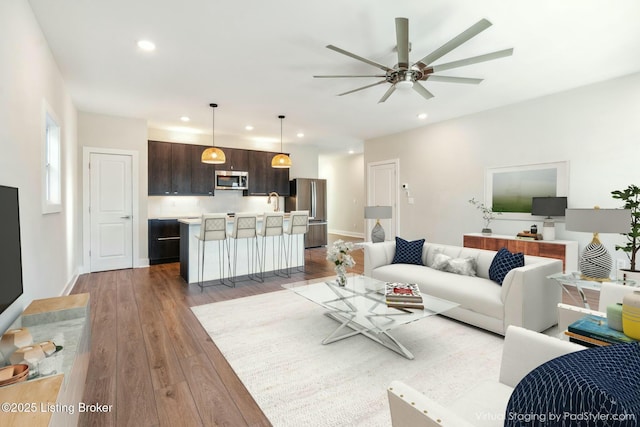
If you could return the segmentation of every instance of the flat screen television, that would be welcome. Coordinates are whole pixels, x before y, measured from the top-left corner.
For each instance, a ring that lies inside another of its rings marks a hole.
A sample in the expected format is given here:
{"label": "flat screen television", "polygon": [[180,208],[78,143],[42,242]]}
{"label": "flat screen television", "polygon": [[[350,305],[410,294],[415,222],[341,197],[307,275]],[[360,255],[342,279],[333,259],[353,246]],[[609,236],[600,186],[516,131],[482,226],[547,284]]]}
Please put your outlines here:
{"label": "flat screen television", "polygon": [[567,207],[567,197],[532,197],[532,207],[531,214],[548,217],[559,216],[565,216],[565,211]]}
{"label": "flat screen television", "polygon": [[21,251],[20,224],[18,190],[19,189],[0,185],[0,313],[4,312],[23,292],[22,260]]}

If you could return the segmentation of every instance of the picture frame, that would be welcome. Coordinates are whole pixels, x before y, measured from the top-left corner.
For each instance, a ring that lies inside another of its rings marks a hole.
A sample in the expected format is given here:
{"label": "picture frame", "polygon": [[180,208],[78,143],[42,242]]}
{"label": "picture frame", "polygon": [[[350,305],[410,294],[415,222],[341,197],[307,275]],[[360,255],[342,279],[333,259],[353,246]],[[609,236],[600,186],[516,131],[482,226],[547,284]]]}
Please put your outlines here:
{"label": "picture frame", "polygon": [[494,211],[503,213],[497,219],[525,220],[540,219],[531,215],[531,197],[568,196],[569,165],[567,161],[554,162],[514,166],[486,168],[485,183],[485,205]]}

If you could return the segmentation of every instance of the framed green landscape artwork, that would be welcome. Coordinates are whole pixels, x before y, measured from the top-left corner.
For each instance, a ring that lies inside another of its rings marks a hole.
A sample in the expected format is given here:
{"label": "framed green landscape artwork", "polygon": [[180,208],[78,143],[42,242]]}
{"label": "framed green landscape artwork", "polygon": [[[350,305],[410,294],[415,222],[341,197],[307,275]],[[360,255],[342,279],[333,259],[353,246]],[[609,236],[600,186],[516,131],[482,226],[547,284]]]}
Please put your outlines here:
{"label": "framed green landscape artwork", "polygon": [[512,219],[527,220],[532,219],[531,212],[532,197],[567,196],[568,182],[568,161],[558,162],[495,168],[487,168],[485,182],[485,204],[491,207],[494,212],[502,212],[501,219]]}

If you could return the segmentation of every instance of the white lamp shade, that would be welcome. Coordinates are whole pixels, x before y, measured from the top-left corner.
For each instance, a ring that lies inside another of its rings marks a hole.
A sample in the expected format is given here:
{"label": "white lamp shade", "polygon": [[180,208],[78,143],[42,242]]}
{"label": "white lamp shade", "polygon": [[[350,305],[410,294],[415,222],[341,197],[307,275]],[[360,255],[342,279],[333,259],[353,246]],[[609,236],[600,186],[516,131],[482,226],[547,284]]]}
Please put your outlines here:
{"label": "white lamp shade", "polygon": [[365,219],[387,219],[392,218],[392,206],[367,206],[365,208],[364,215]]}

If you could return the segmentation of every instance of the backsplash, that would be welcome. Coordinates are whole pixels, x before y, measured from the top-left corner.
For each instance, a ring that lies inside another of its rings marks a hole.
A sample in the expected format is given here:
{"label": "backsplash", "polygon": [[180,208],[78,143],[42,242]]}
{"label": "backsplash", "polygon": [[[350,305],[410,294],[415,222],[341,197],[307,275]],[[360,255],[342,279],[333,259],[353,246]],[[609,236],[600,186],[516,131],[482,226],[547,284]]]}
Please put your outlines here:
{"label": "backsplash", "polygon": [[[148,218],[179,218],[184,217],[199,216],[205,213],[250,212],[260,213],[274,210],[274,201],[272,198],[272,204],[267,204],[268,196],[254,196],[244,197],[240,191],[217,191],[214,197],[208,196],[148,196]],[[279,202],[280,210],[284,212],[284,197],[280,197]]]}

